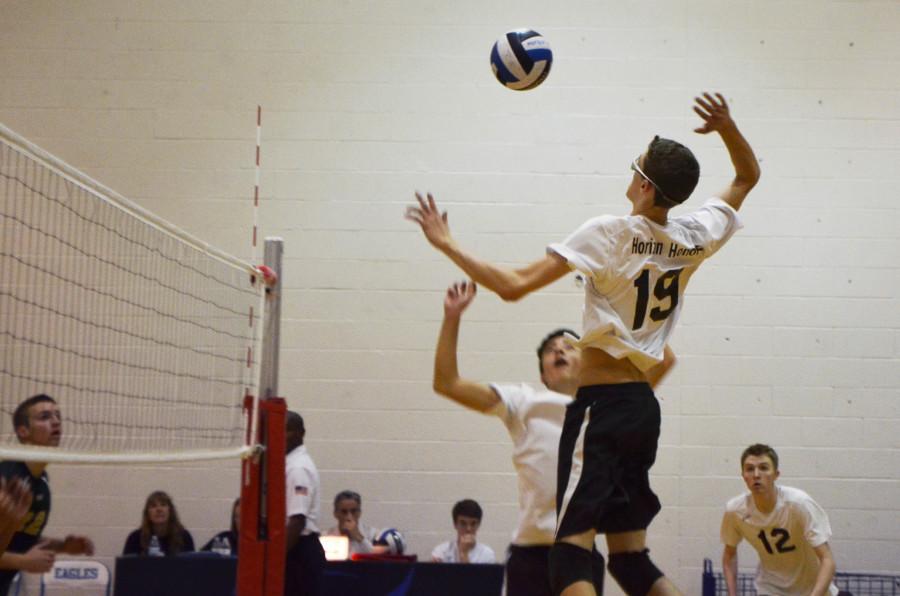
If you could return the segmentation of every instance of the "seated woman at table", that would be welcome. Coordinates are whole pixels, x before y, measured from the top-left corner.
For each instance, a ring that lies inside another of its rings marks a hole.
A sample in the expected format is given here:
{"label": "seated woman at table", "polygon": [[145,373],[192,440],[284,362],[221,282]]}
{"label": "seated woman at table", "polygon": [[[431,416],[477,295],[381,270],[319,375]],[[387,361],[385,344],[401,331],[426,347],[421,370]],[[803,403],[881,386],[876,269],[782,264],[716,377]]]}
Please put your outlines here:
{"label": "seated woman at table", "polygon": [[141,527],[130,533],[125,543],[122,555],[166,556],[195,551],[192,535],[182,525],[171,497],[163,491],[154,491],[147,498],[143,512]]}
{"label": "seated woman at table", "polygon": [[217,534],[206,543],[201,549],[201,551],[209,551],[228,556],[238,556],[239,535],[238,531],[240,516],[240,497],[234,501],[231,516],[231,525],[230,530],[224,531]]}

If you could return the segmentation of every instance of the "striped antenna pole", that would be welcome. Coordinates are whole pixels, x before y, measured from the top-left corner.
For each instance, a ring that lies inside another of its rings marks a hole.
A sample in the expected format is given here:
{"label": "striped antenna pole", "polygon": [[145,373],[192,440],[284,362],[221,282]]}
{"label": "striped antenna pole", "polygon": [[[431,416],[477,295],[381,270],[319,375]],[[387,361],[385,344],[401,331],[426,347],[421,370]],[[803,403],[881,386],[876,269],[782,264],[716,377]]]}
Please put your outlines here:
{"label": "striped antenna pole", "polygon": [[[261,106],[257,105],[256,119],[255,181],[254,185],[252,215],[251,247],[249,259],[257,267],[263,264],[258,244],[260,168],[261,156]],[[248,445],[255,445],[258,441],[258,430],[259,412],[258,408],[260,397],[259,386],[254,394],[247,390],[246,395],[251,402],[245,406],[249,408],[250,420],[250,428],[248,440]],[[255,311],[252,305],[249,310],[249,323],[251,328],[255,326],[259,316],[265,315],[267,301],[263,299],[259,309],[259,315]],[[247,347],[247,368],[252,370],[256,358],[262,357],[261,353],[254,354],[252,345]],[[244,482],[249,482],[249,468],[245,468]],[[257,279],[260,284],[266,283],[262,276],[258,276]]]}
{"label": "striped antenna pole", "polygon": [[261,106],[257,105],[257,112],[256,148],[255,161],[255,180],[253,206],[253,224],[251,246],[251,259],[254,264],[260,264],[260,255],[258,243],[258,229],[259,219],[258,215],[259,209],[259,194],[261,171],[260,165],[261,157]]}

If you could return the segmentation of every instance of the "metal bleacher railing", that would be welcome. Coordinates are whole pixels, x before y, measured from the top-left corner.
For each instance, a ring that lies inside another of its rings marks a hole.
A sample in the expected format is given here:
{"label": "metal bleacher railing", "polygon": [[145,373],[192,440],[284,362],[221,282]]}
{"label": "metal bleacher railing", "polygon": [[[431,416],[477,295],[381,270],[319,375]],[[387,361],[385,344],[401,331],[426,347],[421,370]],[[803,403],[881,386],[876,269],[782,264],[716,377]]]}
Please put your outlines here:
{"label": "metal bleacher railing", "polygon": [[[900,575],[837,572],[834,581],[842,596],[900,596]],[[727,596],[727,590],[723,574],[714,571],[712,561],[708,559],[704,559],[703,565],[702,596]],[[756,596],[754,581],[755,575],[751,573],[739,573],[737,587],[739,596]]]}

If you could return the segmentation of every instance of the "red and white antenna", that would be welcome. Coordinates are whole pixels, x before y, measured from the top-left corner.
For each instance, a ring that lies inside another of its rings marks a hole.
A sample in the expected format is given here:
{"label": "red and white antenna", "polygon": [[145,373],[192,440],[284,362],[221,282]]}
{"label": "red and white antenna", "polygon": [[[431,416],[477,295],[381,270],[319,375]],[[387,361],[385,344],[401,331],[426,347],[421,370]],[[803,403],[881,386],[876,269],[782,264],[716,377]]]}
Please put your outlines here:
{"label": "red and white antenna", "polygon": [[251,262],[256,263],[261,263],[261,255],[259,251],[258,240],[259,210],[259,193],[261,173],[261,106],[257,105],[257,125],[256,144],[255,167],[255,181],[253,203],[253,223],[251,245]]}

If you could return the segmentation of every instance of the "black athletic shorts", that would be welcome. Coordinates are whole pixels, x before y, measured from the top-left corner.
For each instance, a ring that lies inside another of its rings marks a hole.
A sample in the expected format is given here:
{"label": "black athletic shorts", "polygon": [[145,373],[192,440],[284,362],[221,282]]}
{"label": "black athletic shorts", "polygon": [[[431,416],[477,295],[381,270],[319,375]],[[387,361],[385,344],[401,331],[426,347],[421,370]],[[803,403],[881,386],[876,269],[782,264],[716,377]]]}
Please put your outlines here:
{"label": "black athletic shorts", "polygon": [[644,382],[580,387],[575,398],[567,407],[559,450],[557,493],[557,539],[594,529],[597,533],[614,533],[646,529],[662,506],[649,485],[649,471],[655,460],[661,421],[659,405],[649,385]]}
{"label": "black athletic shorts", "polygon": [[[508,555],[506,563],[506,596],[553,596],[553,591],[550,584],[549,563],[550,545],[519,546],[511,544],[508,549]],[[595,548],[592,552],[592,575],[596,593],[602,595],[605,572],[605,563],[603,558]]]}

